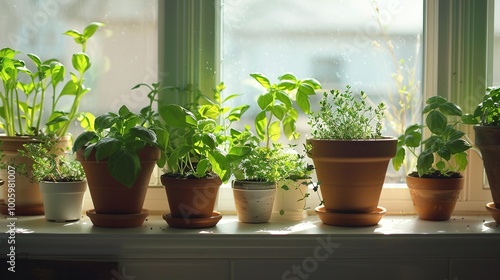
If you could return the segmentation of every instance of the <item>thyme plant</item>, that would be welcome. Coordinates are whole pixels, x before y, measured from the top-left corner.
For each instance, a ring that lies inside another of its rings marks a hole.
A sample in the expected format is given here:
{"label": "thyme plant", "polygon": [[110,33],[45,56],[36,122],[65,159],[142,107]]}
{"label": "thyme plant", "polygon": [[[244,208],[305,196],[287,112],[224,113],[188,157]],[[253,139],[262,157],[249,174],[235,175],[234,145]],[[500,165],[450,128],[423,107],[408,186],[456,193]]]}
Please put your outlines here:
{"label": "thyme plant", "polygon": [[308,122],[312,130],[311,133],[313,138],[320,139],[352,140],[381,138],[382,120],[384,116],[385,104],[381,102],[374,109],[367,101],[367,96],[362,90],[359,97],[355,96],[348,84],[345,91],[333,90],[324,93],[321,101],[319,110],[311,114]]}

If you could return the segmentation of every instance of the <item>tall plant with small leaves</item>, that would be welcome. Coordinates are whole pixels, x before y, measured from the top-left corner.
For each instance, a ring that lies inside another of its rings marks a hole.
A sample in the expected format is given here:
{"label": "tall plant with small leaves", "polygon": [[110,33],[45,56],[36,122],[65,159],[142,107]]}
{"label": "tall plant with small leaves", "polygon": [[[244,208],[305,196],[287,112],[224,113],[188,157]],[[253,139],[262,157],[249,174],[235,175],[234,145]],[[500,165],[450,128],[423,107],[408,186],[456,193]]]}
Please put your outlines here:
{"label": "tall plant with small leaves", "polygon": [[318,111],[311,114],[308,122],[312,130],[311,133],[312,137],[316,139],[356,140],[365,139],[374,139],[382,137],[382,121],[384,116],[385,104],[381,102],[376,107],[372,107],[367,101],[367,95],[361,90],[359,97],[355,95],[348,84],[344,92],[335,89],[324,93],[320,103],[320,107]]}

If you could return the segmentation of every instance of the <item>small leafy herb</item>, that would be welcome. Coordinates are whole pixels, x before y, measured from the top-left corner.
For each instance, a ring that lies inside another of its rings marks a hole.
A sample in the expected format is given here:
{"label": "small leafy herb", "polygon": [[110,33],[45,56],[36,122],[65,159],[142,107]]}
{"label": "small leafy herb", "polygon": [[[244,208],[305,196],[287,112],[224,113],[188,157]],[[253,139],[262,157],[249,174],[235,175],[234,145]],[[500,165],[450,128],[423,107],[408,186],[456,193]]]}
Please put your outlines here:
{"label": "small leafy herb", "polygon": [[[31,179],[37,182],[45,181],[56,182],[70,182],[83,180],[85,177],[84,171],[80,163],[74,157],[74,156],[61,148],[57,148],[57,138],[51,136],[47,136],[40,142],[25,144],[24,145],[25,150],[20,150],[20,155],[28,158],[33,161],[31,176]],[[25,168],[20,168],[20,170],[25,170]]]}
{"label": "small leafy herb", "polygon": [[491,87],[487,88],[486,93],[484,97],[482,102],[478,105],[474,112],[474,116],[469,116],[465,123],[472,124],[479,124],[483,126],[500,126],[500,87]]}
{"label": "small leafy herb", "polygon": [[348,84],[345,91],[333,90],[324,93],[320,104],[320,108],[318,112],[313,112],[310,117],[308,122],[312,130],[312,137],[319,139],[331,139],[344,140],[367,139],[381,138],[382,120],[384,116],[385,104],[380,102],[375,109],[367,103],[367,95],[361,90],[359,98],[355,96]]}
{"label": "small leafy herb", "polygon": [[[418,157],[417,162],[417,173],[419,177],[445,177],[456,176],[467,167],[468,163],[467,155],[466,151],[471,148],[471,145],[466,137],[465,133],[457,129],[458,125],[469,123],[470,119],[470,115],[464,115],[460,107],[441,96],[432,96],[426,102],[426,106],[423,111],[425,118],[425,125],[415,124],[408,127],[403,135],[398,138],[397,153],[392,162],[395,169],[399,170],[405,158],[406,150]],[[428,128],[431,134],[426,140],[422,138],[424,128]],[[421,150],[419,155],[417,149]]]}

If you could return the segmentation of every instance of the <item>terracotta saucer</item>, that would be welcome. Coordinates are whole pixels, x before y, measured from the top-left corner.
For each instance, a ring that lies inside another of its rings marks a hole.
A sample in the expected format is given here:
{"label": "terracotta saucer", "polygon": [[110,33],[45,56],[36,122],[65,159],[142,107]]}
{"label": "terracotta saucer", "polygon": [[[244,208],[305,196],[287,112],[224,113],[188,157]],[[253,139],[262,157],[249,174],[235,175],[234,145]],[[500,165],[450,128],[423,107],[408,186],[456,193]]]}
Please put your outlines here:
{"label": "terracotta saucer", "polygon": [[189,219],[172,217],[170,213],[163,214],[163,218],[167,223],[171,227],[189,229],[203,228],[207,228],[214,227],[222,217],[221,213],[214,211],[211,217],[205,218],[193,218]]}
{"label": "terracotta saucer", "polygon": [[[27,216],[44,215],[44,209],[43,205],[30,205],[26,206],[16,206],[14,210],[15,216]],[[0,201],[0,213],[4,215],[10,215],[8,206],[5,204],[3,199],[1,200]]]}
{"label": "terracotta saucer", "polygon": [[386,212],[386,209],[380,206],[378,207],[376,211],[367,213],[344,213],[330,212],[326,212],[324,206],[319,206],[315,208],[315,212],[323,223],[328,225],[353,227],[370,226],[375,225],[379,222]]}
{"label": "terracotta saucer", "polygon": [[89,217],[92,222],[94,226],[98,227],[115,228],[121,228],[136,227],[142,225],[145,219],[149,214],[149,210],[145,209],[142,209],[141,213],[133,214],[96,214],[95,209],[91,209],[86,211],[87,216]]}
{"label": "terracotta saucer", "polygon": [[494,219],[496,223],[500,225],[500,209],[496,208],[494,202],[490,202],[486,204],[486,208],[487,210],[493,218]]}

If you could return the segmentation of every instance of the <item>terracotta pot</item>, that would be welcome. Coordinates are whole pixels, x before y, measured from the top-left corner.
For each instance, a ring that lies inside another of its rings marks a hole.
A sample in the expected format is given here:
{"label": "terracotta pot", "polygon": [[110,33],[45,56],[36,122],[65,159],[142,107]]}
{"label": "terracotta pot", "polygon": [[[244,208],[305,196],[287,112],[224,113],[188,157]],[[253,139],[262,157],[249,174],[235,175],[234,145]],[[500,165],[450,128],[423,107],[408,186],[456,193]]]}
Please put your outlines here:
{"label": "terracotta pot", "polygon": [[48,221],[63,222],[80,220],[82,214],[82,204],[85,191],[86,191],[87,185],[86,181],[66,182],[49,182],[41,181],[39,184],[43,199],[44,204],[45,216]]}
{"label": "terracotta pot", "polygon": [[494,204],[497,209],[500,209],[500,127],[476,126],[474,127],[475,133],[475,143],[478,147],[480,149],[484,166],[488,180]]}
{"label": "terracotta pot", "polygon": [[238,219],[242,222],[247,223],[265,223],[269,221],[271,216],[274,201],[276,193],[276,183],[272,182],[263,182],[243,181],[235,180],[233,183],[233,192]]}
{"label": "terracotta pot", "polygon": [[108,170],[106,160],[102,160],[97,163],[93,152],[86,161],[83,155],[83,150],[78,150],[76,154],[77,160],[80,161],[85,172],[92,200],[97,214],[136,214],[141,213],[151,174],[160,155],[160,150],[155,147],[147,146],[138,152],[141,163],[141,170],[135,183],[129,188],[119,182],[111,176]]}
{"label": "terracotta pot", "polygon": [[353,213],[367,213],[376,211],[387,170],[388,164],[391,159],[396,153],[397,139],[393,137],[386,137],[381,139],[344,141],[346,140],[329,140],[307,139],[307,143],[312,145],[310,156],[313,160],[317,176],[320,182],[320,189],[326,212]]}
{"label": "terracotta pot", "polygon": [[210,218],[213,214],[218,191],[222,182],[219,177],[212,178],[196,179],[174,178],[163,175],[161,177],[161,181],[165,189],[172,217],[177,218],[189,219],[204,218]]}
{"label": "terracotta pot", "polygon": [[[286,180],[278,182],[277,185],[276,197],[274,201],[272,216],[272,220],[280,220],[299,221],[305,219],[307,216],[307,211],[305,210],[306,204],[306,200],[304,196],[308,191],[308,186],[302,183],[310,181],[307,179],[302,179],[297,181],[291,180]],[[282,185],[286,185],[290,189],[286,190],[282,189]],[[283,213],[279,212],[283,211]]]}
{"label": "terracotta pot", "polygon": [[417,215],[421,220],[442,221],[449,220],[464,184],[464,178],[442,178],[438,179],[432,178],[424,178],[409,176],[407,176],[406,179]]}
{"label": "terracotta pot", "polygon": [[[33,161],[19,155],[19,150],[24,150],[23,144],[40,142],[31,137],[25,136],[12,137],[4,136],[0,136],[0,150],[2,150],[4,154],[2,161],[14,168],[0,170],[0,179],[3,179],[5,183],[2,189],[2,198],[8,198],[8,182],[15,184],[15,203],[16,215],[44,215],[42,195],[39,188],[39,184],[31,181],[28,177],[18,174],[15,169],[15,166],[21,164],[25,164],[29,175],[31,174]],[[57,145],[57,148],[69,149],[70,145],[70,138],[67,136],[60,139]],[[7,209],[2,207],[1,214],[8,214],[3,210]],[[57,153],[63,152],[58,149]],[[14,166],[10,164],[14,162]]]}

